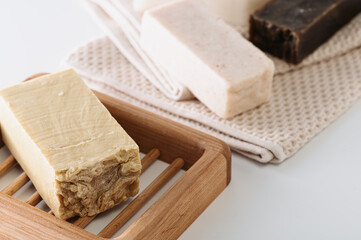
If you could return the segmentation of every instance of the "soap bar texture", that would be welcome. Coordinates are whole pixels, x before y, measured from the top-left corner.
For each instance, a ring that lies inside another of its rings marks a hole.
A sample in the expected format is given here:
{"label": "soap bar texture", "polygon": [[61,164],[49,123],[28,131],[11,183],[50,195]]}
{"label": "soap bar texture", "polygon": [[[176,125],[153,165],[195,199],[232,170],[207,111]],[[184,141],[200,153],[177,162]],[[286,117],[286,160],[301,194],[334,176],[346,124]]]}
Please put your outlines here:
{"label": "soap bar texture", "polygon": [[133,2],[133,6],[135,11],[142,12],[146,10],[159,5],[171,1],[169,0],[134,0]]}
{"label": "soap bar texture", "polygon": [[[228,23],[236,27],[247,27],[249,22],[249,18],[252,13],[256,10],[263,6],[268,0],[202,0],[205,5],[215,14],[220,17]],[[134,0],[134,9],[137,11],[142,12],[151,8],[167,2],[175,1],[173,0]]]}
{"label": "soap bar texture", "polygon": [[228,23],[236,27],[247,27],[249,22],[250,15],[264,5],[268,0],[202,0],[212,11]]}
{"label": "soap bar texture", "polygon": [[12,153],[31,180],[41,196],[57,217],[65,219],[78,215],[83,216],[92,216],[108,209],[132,196],[136,195],[139,190],[139,177],[141,169],[141,164],[139,158],[139,148],[80,78],[72,69],[55,74],[45,76],[4,89],[0,91],[0,123],[2,138]]}
{"label": "soap bar texture", "polygon": [[288,62],[296,64],[300,62],[311,53],[330,38],[335,33],[361,11],[361,0],[272,0],[261,9],[253,14],[250,21],[250,40],[257,46],[263,50]]}
{"label": "soap bar texture", "polygon": [[147,11],[143,16],[142,23],[141,44],[144,49],[154,61],[165,69],[173,78],[182,83],[202,102],[211,110],[223,118],[229,118],[255,107],[267,101],[270,95],[274,69],[273,63],[265,54],[244,38],[235,30],[222,20],[216,17],[199,1],[191,0],[173,2]]}

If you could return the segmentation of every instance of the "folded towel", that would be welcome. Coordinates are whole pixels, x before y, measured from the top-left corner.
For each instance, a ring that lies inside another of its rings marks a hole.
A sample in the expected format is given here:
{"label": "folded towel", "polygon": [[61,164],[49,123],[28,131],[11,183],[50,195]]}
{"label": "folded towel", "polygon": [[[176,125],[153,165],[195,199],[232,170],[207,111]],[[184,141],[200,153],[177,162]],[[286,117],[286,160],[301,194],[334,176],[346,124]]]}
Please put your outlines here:
{"label": "folded towel", "polygon": [[114,1],[110,0],[87,0],[85,3],[93,17],[104,30],[108,36],[128,60],[161,91],[168,97],[175,100],[182,100],[194,98],[190,91],[184,86],[173,79],[160,67],[155,64],[147,54],[147,53],[142,50],[139,43],[141,18],[140,14],[134,11],[133,8],[132,1],[126,0],[118,0]]}
{"label": "folded towel", "polygon": [[[106,12],[103,7],[97,4],[92,0],[87,2],[99,22],[103,24],[109,37],[103,37],[87,44],[78,49],[68,57],[66,63],[84,77],[90,87],[195,128],[204,131],[221,139],[228,143],[232,149],[260,162],[268,162],[279,163],[291,156],[314,136],[327,126],[354,103],[361,95],[361,15],[357,16],[354,20],[299,65],[294,66],[275,59],[276,71],[271,101],[266,104],[228,120],[221,119],[211,112],[201,103],[195,99],[184,101],[175,101],[146,74],[139,67],[135,62],[135,57],[129,53],[139,53],[132,49],[124,49],[133,47],[123,27]],[[100,1],[110,3],[115,6],[127,1],[120,0],[106,1]]]}

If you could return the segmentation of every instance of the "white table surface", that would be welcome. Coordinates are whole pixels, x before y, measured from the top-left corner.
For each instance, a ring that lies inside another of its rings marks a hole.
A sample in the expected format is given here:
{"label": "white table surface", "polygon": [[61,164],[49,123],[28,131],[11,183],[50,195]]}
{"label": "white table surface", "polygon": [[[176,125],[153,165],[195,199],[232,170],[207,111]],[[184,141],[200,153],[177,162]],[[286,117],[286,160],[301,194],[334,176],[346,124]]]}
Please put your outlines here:
{"label": "white table surface", "polygon": [[[340,118],[310,142],[295,155],[280,165],[262,165],[233,152],[232,181],[228,187],[189,228],[180,239],[285,239],[361,239],[361,159],[360,155],[361,143],[361,100]],[[37,72],[55,72],[67,54],[81,44],[103,34],[84,9],[80,2],[72,0],[51,1],[47,0],[14,0],[1,2],[0,11],[0,88],[14,84]]]}

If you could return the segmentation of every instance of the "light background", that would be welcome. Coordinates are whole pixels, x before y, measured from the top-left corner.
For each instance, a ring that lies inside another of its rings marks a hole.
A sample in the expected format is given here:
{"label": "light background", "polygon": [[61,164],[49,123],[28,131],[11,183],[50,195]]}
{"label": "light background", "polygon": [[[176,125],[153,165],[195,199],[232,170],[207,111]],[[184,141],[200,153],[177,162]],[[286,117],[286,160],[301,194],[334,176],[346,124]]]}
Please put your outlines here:
{"label": "light background", "polygon": [[[233,153],[232,181],[229,186],[190,227],[181,237],[181,239],[275,239],[279,240],[300,239],[361,239],[361,159],[360,155],[361,143],[361,101],[358,101],[350,110],[315,138],[295,155],[280,165],[262,165]],[[56,72],[68,53],[81,44],[102,35],[101,30],[97,27],[79,2],[72,0],[16,0],[10,1],[0,0],[0,88],[19,82],[32,74],[40,72]]]}

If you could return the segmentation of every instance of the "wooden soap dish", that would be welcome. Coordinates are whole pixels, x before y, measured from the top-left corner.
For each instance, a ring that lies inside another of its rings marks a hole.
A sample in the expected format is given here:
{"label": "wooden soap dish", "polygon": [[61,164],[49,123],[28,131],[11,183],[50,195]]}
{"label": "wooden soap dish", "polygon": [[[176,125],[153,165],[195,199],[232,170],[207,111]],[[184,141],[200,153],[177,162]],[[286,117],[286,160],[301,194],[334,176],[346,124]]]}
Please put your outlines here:
{"label": "wooden soap dish", "polygon": [[[20,174],[17,178],[0,192],[0,239],[57,239],[62,240],[111,238],[145,203],[181,169],[187,171],[170,188],[127,229],[116,239],[177,239],[207,207],[226,187],[230,181],[231,173],[231,154],[229,148],[224,142],[206,134],[193,129],[101,93],[94,92],[114,117],[137,143],[142,153],[147,153],[142,160],[143,172],[157,159],[170,164],[143,192],[139,193],[123,211],[115,218],[97,235],[82,229],[96,217],[87,217],[79,218],[72,223],[60,219],[35,207],[42,199],[36,191],[25,203],[11,196],[30,180],[25,173]],[[6,173],[8,169],[16,163],[14,157],[10,156],[0,163],[0,176]],[[28,79],[36,78],[39,74]]]}

